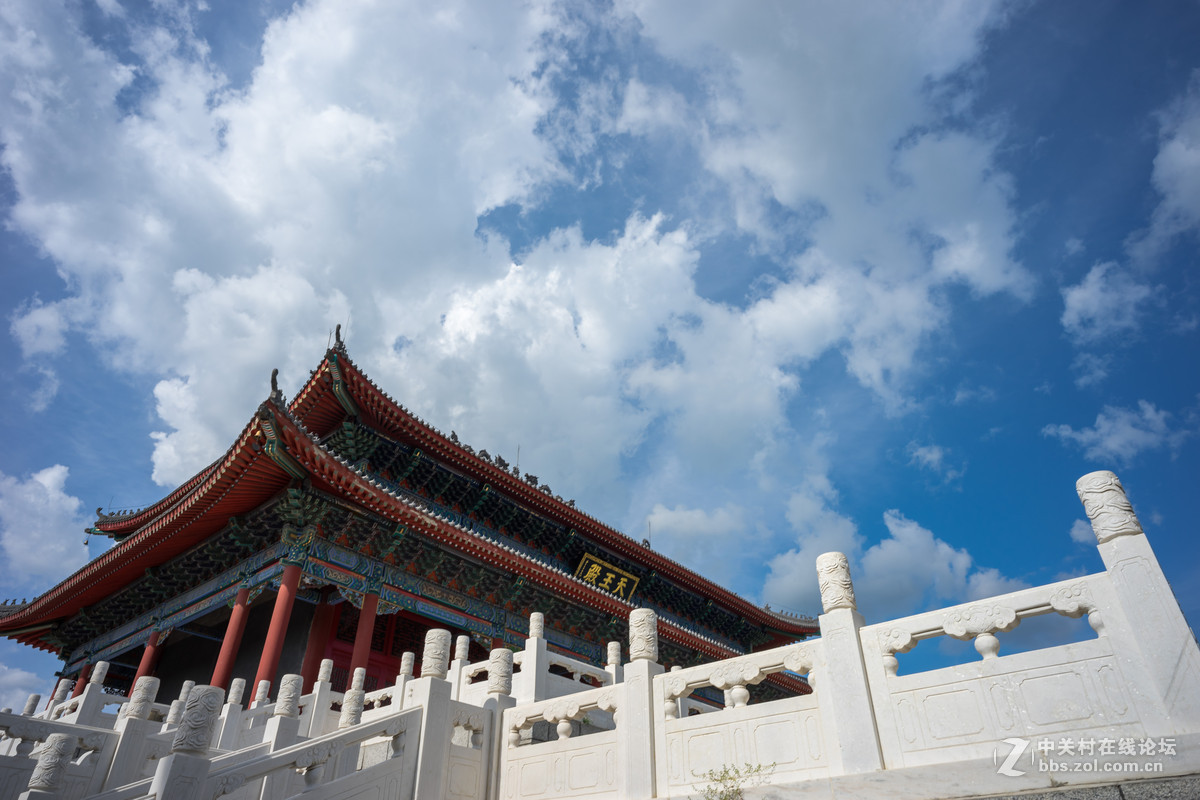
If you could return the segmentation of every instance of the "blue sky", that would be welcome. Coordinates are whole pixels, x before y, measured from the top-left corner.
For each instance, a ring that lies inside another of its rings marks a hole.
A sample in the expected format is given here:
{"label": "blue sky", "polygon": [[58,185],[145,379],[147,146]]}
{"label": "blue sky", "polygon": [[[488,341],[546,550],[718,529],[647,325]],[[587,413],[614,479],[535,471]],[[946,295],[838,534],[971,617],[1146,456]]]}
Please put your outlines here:
{"label": "blue sky", "polygon": [[[101,550],[82,541],[93,510],[151,503],[221,453],[268,392],[272,367],[292,393],[321,358],[334,325],[342,323],[352,356],[377,382],[431,423],[522,466],[591,513],[759,603],[817,614],[814,556],[831,549],[849,553],[862,612],[875,621],[1100,569],[1073,486],[1080,474],[1107,467],[1120,474],[1190,622],[1200,619],[1200,580],[1192,514],[1199,460],[1200,3],[1012,3],[502,3],[206,2],[0,1],[0,277],[6,333],[0,455],[0,596],[34,597]],[[24,691],[45,691],[55,660],[0,644],[0,689],[14,706]]]}

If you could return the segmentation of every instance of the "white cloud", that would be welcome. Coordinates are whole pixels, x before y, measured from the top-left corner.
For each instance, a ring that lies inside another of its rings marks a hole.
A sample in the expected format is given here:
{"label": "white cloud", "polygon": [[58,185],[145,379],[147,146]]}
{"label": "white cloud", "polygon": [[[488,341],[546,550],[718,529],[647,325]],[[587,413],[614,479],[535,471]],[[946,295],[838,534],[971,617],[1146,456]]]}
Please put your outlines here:
{"label": "white cloud", "polygon": [[1111,357],[1107,355],[1100,355],[1085,352],[1077,354],[1071,365],[1072,370],[1075,374],[1075,385],[1080,388],[1098,385],[1108,377],[1111,361]]}
{"label": "white cloud", "polygon": [[66,333],[68,326],[61,307],[56,305],[46,305],[36,300],[18,311],[13,317],[10,328],[13,335],[20,345],[23,357],[28,358],[36,356],[52,355],[62,351],[66,344]]}
{"label": "white cloud", "polygon": [[[269,372],[278,366],[285,393],[299,385],[339,321],[356,359],[396,396],[434,423],[513,461],[520,445],[523,468],[550,477],[561,494],[589,493],[624,515],[626,460],[658,446],[684,468],[674,488],[715,473],[761,476],[795,436],[787,413],[806,366],[831,352],[893,412],[907,408],[923,349],[950,319],[948,286],[1027,299],[1034,280],[1010,254],[1018,233],[1011,178],[996,166],[994,137],[944,121],[967,101],[944,81],[972,63],[996,17],[988,3],[904,12],[883,3],[872,15],[815,7],[779,21],[769,8],[629,6],[572,17],[557,7],[443,4],[435,16],[389,4],[317,1],[297,6],[267,26],[258,68],[245,86],[232,91],[182,12],[129,27],[135,58],[88,39],[71,13],[34,1],[3,6],[2,156],[17,188],[12,223],[40,245],[66,278],[67,299],[25,309],[12,323],[26,354],[55,352],[81,331],[113,367],[149,375],[155,385],[154,478],[176,484],[220,454],[266,393]],[[478,230],[490,210],[545,211],[548,195],[568,184],[594,186],[593,163],[610,157],[603,137],[621,133],[664,138],[665,146],[690,149],[708,173],[696,179],[721,199],[689,217],[619,209],[619,230],[592,238],[566,222],[513,257],[507,242]],[[714,221],[757,236],[755,247],[784,268],[739,307],[699,297],[694,276]],[[579,70],[571,46],[595,24],[642,32],[660,70]],[[579,95],[559,96],[554,79],[577,72]],[[663,507],[713,508],[675,495]],[[781,251],[780,241],[794,234],[812,246]],[[768,211],[778,205],[792,222],[770,223]]]}
{"label": "white cloud", "polygon": [[909,443],[907,448],[910,458],[909,463],[936,474],[948,483],[962,477],[964,467],[951,465],[948,459],[949,451],[945,448],[937,444],[919,445],[914,441]]}
{"label": "white cloud", "polygon": [[967,550],[955,548],[897,510],[888,510],[882,519],[889,535],[864,550],[864,540],[854,523],[831,508],[837,499],[830,487],[818,485],[818,490],[794,494],[792,507],[802,512],[789,518],[798,534],[799,547],[779,555],[770,561],[770,571],[764,587],[764,598],[773,604],[819,614],[820,604],[814,563],[818,554],[833,550],[846,553],[850,559],[858,608],[870,621],[889,619],[939,606],[1010,592],[1028,586],[1023,581],[1005,576],[995,568],[978,566]]}
{"label": "white cloud", "polygon": [[0,663],[0,708],[10,708],[16,713],[20,713],[31,694],[39,694],[41,697],[38,708],[39,713],[44,707],[48,699],[46,692],[51,691],[45,678],[25,670]]}
{"label": "white cloud", "polygon": [[1159,151],[1154,160],[1152,182],[1162,199],[1153,213],[1148,228],[1131,237],[1128,246],[1131,256],[1142,262],[1153,260],[1179,235],[1200,230],[1200,68],[1193,72],[1187,92],[1160,115],[1161,122]]}
{"label": "white cloud", "polygon": [[769,572],[763,587],[763,598],[774,605],[801,613],[820,614],[820,598],[816,580],[815,561],[822,553],[834,551],[846,553],[852,557],[859,552],[863,541],[855,522],[837,511],[838,493],[825,474],[812,474],[790,495],[787,510],[787,519],[796,536],[796,546],[773,557],[769,563]]}
{"label": "white cloud", "polygon": [[1090,523],[1084,520],[1078,519],[1073,522],[1069,532],[1070,538],[1074,541],[1083,544],[1095,544],[1096,540],[1094,532]]}
{"label": "white cloud", "polygon": [[1104,405],[1092,427],[1076,430],[1067,424],[1047,425],[1041,430],[1044,436],[1055,437],[1066,443],[1074,444],[1082,448],[1086,457],[1100,462],[1113,461],[1123,464],[1129,463],[1141,453],[1165,447],[1174,450],[1191,434],[1191,430],[1174,428],[1170,421],[1172,415],[1145,400],[1139,400],[1137,410]]}
{"label": "white cloud", "polygon": [[693,569],[723,585],[727,585],[752,548],[755,532],[750,529],[744,509],[734,504],[729,504],[710,510],[680,506],[669,508],[657,503],[647,517],[652,544],[655,550]]}
{"label": "white cloud", "polygon": [[1151,287],[1137,282],[1114,262],[1095,264],[1079,284],[1062,289],[1064,304],[1061,322],[1067,333],[1079,344],[1092,343],[1121,334],[1137,333],[1141,307],[1155,293]]}
{"label": "white cloud", "polygon": [[65,486],[69,473],[68,467],[55,465],[32,474],[23,480],[0,472],[0,543],[7,565],[0,586],[9,597],[18,592],[27,592],[31,596],[68,575],[87,561],[88,554],[82,538],[89,521],[80,512],[80,500],[66,493]]}

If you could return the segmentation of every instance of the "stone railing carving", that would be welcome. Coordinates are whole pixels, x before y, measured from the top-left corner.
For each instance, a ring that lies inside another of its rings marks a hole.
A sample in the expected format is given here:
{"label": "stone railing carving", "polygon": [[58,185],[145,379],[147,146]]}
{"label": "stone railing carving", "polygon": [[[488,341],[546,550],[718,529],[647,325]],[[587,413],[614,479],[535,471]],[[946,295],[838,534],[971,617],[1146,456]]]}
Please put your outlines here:
{"label": "stone railing carving", "polygon": [[580,720],[592,709],[613,713],[615,722],[617,716],[618,704],[617,689],[612,687],[589,690],[554,699],[517,707],[505,713],[504,720],[508,736],[508,746],[513,747],[520,745],[520,732],[540,721],[553,723],[560,738],[569,738],[572,734],[571,721]]}
{"label": "stone railing carving", "polygon": [[1077,492],[1099,543],[1104,543],[1119,536],[1143,534],[1143,530],[1134,512],[1123,487],[1116,475],[1109,471],[1097,471],[1081,477],[1076,484]]}
{"label": "stone railing carving", "polygon": [[856,609],[856,602],[847,557],[838,551],[821,554],[816,560],[816,569],[823,610],[826,614],[837,608]]}
{"label": "stone railing carving", "polygon": [[601,687],[612,683],[612,676],[602,669],[560,654],[551,652],[547,654],[547,662],[549,666],[556,666],[566,671],[570,674],[573,681],[582,683],[584,676],[596,680]]}
{"label": "stone railing carving", "polygon": [[492,649],[487,665],[488,677],[487,690],[489,694],[510,695],[512,691],[513,677],[513,652],[505,648]]}
{"label": "stone railing carving", "polygon": [[994,632],[1008,632],[1020,623],[1014,608],[995,604],[982,604],[962,607],[946,614],[943,620],[942,627],[946,634],[957,639],[974,639],[974,647],[984,659],[996,658],[999,648],[999,642]]}
{"label": "stone railing carving", "polygon": [[422,709],[416,708],[369,723],[353,726],[314,740],[305,741],[246,763],[222,769],[214,769],[205,781],[205,796],[215,798],[230,793],[251,782],[278,772],[290,770],[300,773],[304,779],[304,792],[313,790],[325,781],[326,766],[348,748],[379,737],[389,739],[388,759],[403,758],[415,765],[417,747],[407,747],[408,736],[416,734],[420,726]]}
{"label": "stone railing carving", "polygon": [[629,617],[629,648],[631,661],[645,660],[657,662],[658,658],[657,619],[655,612],[649,609],[639,608],[631,611]]}
{"label": "stone railing carving", "polygon": [[208,750],[214,727],[224,701],[224,691],[218,687],[200,686],[191,690],[171,747],[173,753],[205,754]]}
{"label": "stone railing carving", "polygon": [[361,721],[365,703],[365,694],[363,687],[365,680],[365,668],[358,668],[354,671],[351,687],[343,695],[341,712],[338,724],[339,730],[358,725]]}
{"label": "stone railing carving", "polygon": [[444,629],[432,629],[426,635],[422,657],[420,678],[433,677],[444,679],[447,677],[451,638],[451,633]]}
{"label": "stone railing carving", "polygon": [[1085,581],[1078,581],[1068,585],[1062,586],[1050,594],[1050,605],[1053,610],[1066,617],[1077,618],[1086,614],[1088,623],[1099,637],[1105,635],[1102,616]]}
{"label": "stone railing carving", "polygon": [[113,731],[89,727],[75,723],[71,723],[27,717],[9,712],[0,712],[0,730],[8,738],[41,743],[54,733],[63,733],[73,735],[80,741],[83,750],[100,750],[108,738],[116,735]]}
{"label": "stone railing carving", "polygon": [[28,782],[28,789],[50,793],[59,790],[63,775],[75,751],[79,741],[76,736],[63,733],[55,733],[48,736],[40,750],[35,768]]}
{"label": "stone railing carving", "polygon": [[731,707],[745,707],[750,699],[747,686],[760,683],[773,673],[787,671],[808,676],[811,684],[820,642],[804,642],[760,653],[754,653],[727,660],[669,672],[654,678],[655,686],[661,688],[664,718],[675,719],[678,714],[678,700],[686,697],[699,687],[710,686],[728,692]]}
{"label": "stone railing carving", "polygon": [[1054,613],[1071,618],[1086,616],[1088,623],[1098,635],[1104,635],[1104,626],[1093,586],[1095,582],[1107,580],[1107,575],[1101,574],[1025,589],[992,598],[988,601],[964,604],[864,627],[862,633],[876,637],[886,676],[895,677],[898,671],[897,654],[906,653],[921,641],[944,635],[962,640],[973,639],[974,647],[984,660],[999,656],[1000,642],[996,634],[1010,632],[1026,618]]}

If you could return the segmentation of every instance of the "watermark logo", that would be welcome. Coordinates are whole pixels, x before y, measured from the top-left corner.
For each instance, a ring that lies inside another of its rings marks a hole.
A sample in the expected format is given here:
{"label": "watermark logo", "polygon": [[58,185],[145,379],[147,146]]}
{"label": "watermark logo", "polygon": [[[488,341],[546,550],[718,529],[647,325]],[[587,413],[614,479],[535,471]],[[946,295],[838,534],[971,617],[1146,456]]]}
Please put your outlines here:
{"label": "watermark logo", "polygon": [[1019,768],[1025,753],[1029,753],[1028,771],[1047,772],[1098,772],[1163,773],[1165,765],[1161,757],[1172,757],[1176,755],[1176,742],[1174,738],[1094,738],[1090,737],[1053,739],[1044,736],[1033,745],[1030,739],[1018,738],[1007,738],[1000,743],[1008,748],[998,746],[993,752],[993,762],[997,767],[997,774],[1013,777],[1024,776],[1028,770]]}
{"label": "watermark logo", "polygon": [[[1011,750],[997,769],[998,774],[1014,777],[1019,777],[1026,773],[1022,770],[1014,769],[1017,763],[1023,753],[1028,749],[1029,741],[1021,738],[1011,738],[1003,740],[1003,744],[1009,745]],[[998,763],[999,748],[993,752],[994,763]]]}

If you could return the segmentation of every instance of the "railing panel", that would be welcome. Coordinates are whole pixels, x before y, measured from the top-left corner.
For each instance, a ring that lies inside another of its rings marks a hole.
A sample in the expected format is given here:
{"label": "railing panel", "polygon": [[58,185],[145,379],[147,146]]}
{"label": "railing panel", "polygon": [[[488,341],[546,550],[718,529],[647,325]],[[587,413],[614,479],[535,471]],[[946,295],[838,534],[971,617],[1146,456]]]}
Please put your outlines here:
{"label": "railing panel", "polygon": [[705,782],[704,775],[725,765],[774,764],[770,777],[771,784],[825,777],[829,774],[827,743],[815,694],[702,715],[664,721],[665,761],[657,765],[661,777],[665,772],[665,785],[672,796],[687,794]]}
{"label": "railing panel", "polygon": [[589,735],[517,747],[504,747],[501,762],[502,799],[507,800],[548,800],[555,798],[585,797],[595,800],[606,800],[617,797],[617,731],[606,731]]}

